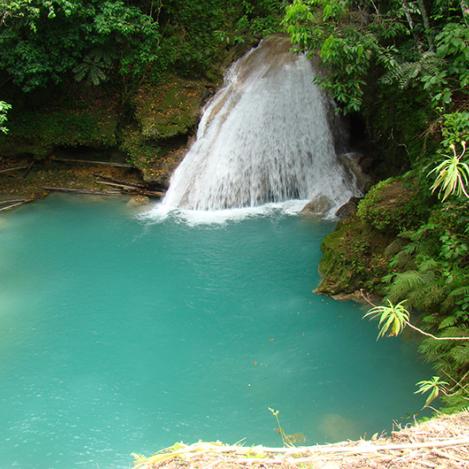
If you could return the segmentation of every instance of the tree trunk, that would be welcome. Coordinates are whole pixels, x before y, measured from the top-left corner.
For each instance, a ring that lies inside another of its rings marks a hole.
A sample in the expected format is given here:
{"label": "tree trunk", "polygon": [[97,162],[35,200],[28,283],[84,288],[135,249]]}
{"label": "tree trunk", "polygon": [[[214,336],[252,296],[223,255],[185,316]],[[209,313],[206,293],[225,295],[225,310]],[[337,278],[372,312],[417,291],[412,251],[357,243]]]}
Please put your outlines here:
{"label": "tree trunk", "polygon": [[425,34],[428,43],[429,49],[430,51],[434,52],[434,46],[430,28],[429,18],[427,12],[425,5],[424,0],[417,0],[418,5],[422,16],[424,26]]}
{"label": "tree trunk", "polygon": [[410,29],[417,45],[418,50],[421,52],[422,50],[422,46],[420,41],[414,29],[414,25],[411,14],[409,8],[407,0],[402,1],[404,13]]}

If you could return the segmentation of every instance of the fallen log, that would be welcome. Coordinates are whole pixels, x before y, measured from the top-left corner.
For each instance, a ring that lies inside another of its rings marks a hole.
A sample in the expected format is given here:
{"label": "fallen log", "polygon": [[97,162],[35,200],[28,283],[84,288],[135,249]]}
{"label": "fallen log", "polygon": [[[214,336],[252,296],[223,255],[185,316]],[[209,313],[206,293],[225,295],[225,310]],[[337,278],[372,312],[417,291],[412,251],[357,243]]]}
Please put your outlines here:
{"label": "fallen log", "polygon": [[159,192],[166,192],[168,187],[160,184],[152,183],[147,184],[142,182],[143,183],[135,183],[121,180],[117,179],[107,176],[99,174],[94,174],[95,177],[101,180],[121,184],[134,186],[142,189],[154,191]]}
{"label": "fallen log", "polygon": [[159,191],[154,191],[142,188],[141,187],[128,184],[116,183],[108,181],[96,181],[100,184],[112,187],[116,187],[120,189],[124,193],[132,194],[143,195],[153,198],[160,198],[164,196],[164,193]]}
{"label": "fallen log", "polygon": [[26,169],[30,166],[28,165],[21,165],[23,166],[19,166],[5,169],[1,170],[0,169],[0,174],[9,172],[18,171],[24,169]]}
{"label": "fallen log", "polygon": [[115,162],[106,161],[86,160],[79,159],[57,158],[51,158],[51,161],[64,163],[77,164],[101,165],[105,166],[125,168],[133,170],[134,166],[128,164]]}
{"label": "fallen log", "polygon": [[93,175],[97,178],[97,182],[106,182],[118,184],[128,186],[144,189],[147,189],[147,186],[143,184],[134,183],[127,181],[125,181],[98,174]]}
{"label": "fallen log", "polygon": [[14,203],[23,202],[25,202],[31,199],[28,199],[23,198],[21,199],[7,199],[0,201],[0,205],[10,204]]}
{"label": "fallen log", "polygon": [[32,202],[33,199],[26,199],[28,200],[16,201],[16,202],[1,208],[0,207],[0,212],[7,211],[17,207],[21,206],[30,202]]}
{"label": "fallen log", "polygon": [[28,176],[32,169],[35,163],[34,159],[29,165],[24,173],[23,172],[22,178],[24,179]]}
{"label": "fallen log", "polygon": [[118,191],[101,191],[86,189],[74,189],[70,188],[58,187],[44,186],[43,189],[52,192],[73,193],[77,194],[94,195],[113,196],[122,194]]}

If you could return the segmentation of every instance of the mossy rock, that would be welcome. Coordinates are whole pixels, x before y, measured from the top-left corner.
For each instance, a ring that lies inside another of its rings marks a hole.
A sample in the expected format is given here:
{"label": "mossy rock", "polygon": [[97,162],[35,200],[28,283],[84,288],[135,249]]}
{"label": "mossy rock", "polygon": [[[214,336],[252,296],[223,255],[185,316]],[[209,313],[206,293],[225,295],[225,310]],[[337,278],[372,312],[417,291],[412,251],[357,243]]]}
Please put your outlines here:
{"label": "mossy rock", "polygon": [[386,248],[392,240],[392,235],[377,230],[356,216],[352,216],[338,223],[336,230],[325,237],[322,246],[323,256],[319,265],[319,269],[322,279],[316,292],[334,295],[340,293],[351,293],[360,289],[372,291],[380,284],[382,276],[386,273],[390,257],[384,254]]}
{"label": "mossy rock", "polygon": [[141,128],[142,135],[146,139],[162,140],[189,134],[197,124],[201,105],[207,89],[207,83],[203,81],[188,80],[172,77],[166,82],[156,85],[147,83],[141,86],[133,99],[136,119]]}
{"label": "mossy rock", "polygon": [[137,168],[142,169],[149,167],[155,159],[157,159],[160,154],[160,148],[153,142],[146,140],[139,129],[135,126],[128,126],[123,128],[120,135],[121,140],[120,145],[120,149],[127,154],[129,162],[136,166]]}
{"label": "mossy rock", "polygon": [[396,234],[403,230],[410,229],[417,226],[424,218],[428,211],[426,202],[422,197],[422,191],[419,191],[419,186],[418,182],[415,178],[408,176],[393,178],[382,181],[375,185],[360,202],[358,206],[358,215],[362,220],[370,225],[377,230],[390,232]]}
{"label": "mossy rock", "polygon": [[185,139],[179,140],[178,139],[160,142],[152,140],[146,139],[136,125],[130,125],[123,128],[120,135],[121,139],[119,148],[127,155],[129,162],[141,171],[144,180],[149,183],[154,183],[163,186],[168,186],[170,178],[172,173],[183,158],[187,150]]}

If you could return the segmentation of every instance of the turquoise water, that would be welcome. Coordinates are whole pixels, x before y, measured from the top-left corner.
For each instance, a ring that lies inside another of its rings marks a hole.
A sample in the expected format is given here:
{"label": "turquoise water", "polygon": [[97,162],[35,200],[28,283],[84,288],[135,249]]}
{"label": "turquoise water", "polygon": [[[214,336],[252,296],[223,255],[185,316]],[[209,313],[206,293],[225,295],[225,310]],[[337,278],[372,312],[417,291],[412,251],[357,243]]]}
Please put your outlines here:
{"label": "turquoise water", "polygon": [[400,339],[376,340],[376,324],[361,320],[363,310],[357,305],[314,295],[311,291],[318,281],[317,267],[321,240],[334,226],[290,216],[273,215],[215,226],[188,226],[173,220],[151,225],[136,220],[135,213],[120,201],[95,201],[85,198],[52,197],[0,218],[0,420],[2,424],[0,467],[41,468],[77,467],[124,468],[131,464],[131,452],[151,453],[176,441],[219,440],[232,443],[245,437],[250,444],[281,445],[269,407],[277,408],[287,433],[304,433],[307,444],[353,438],[390,428],[393,419],[401,419],[418,410],[423,402],[413,394],[416,382],[431,373],[418,359],[414,344]]}

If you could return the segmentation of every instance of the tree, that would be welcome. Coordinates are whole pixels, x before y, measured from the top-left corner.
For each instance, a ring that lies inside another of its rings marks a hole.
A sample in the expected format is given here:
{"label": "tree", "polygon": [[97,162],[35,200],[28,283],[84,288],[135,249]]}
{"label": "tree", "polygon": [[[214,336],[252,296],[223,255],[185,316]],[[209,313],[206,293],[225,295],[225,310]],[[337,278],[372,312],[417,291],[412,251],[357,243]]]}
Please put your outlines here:
{"label": "tree", "polygon": [[46,0],[0,0],[0,69],[17,85],[25,91],[61,82],[74,71],[77,79],[89,79],[96,83],[108,78],[110,70],[116,70],[119,77],[140,76],[150,64],[155,64],[159,59],[159,43],[160,37],[158,23],[135,6],[127,5],[121,0]]}

